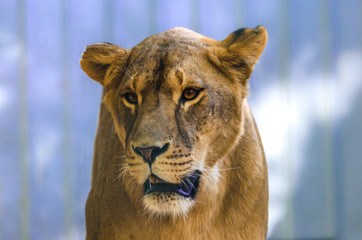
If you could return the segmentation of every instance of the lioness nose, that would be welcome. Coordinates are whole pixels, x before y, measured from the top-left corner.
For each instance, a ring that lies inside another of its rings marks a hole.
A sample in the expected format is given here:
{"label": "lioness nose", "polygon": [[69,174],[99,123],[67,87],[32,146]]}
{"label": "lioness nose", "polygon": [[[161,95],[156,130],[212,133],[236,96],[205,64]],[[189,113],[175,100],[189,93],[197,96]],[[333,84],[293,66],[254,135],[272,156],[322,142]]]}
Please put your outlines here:
{"label": "lioness nose", "polygon": [[151,166],[151,165],[154,161],[156,157],[165,152],[166,152],[169,146],[169,143],[167,143],[161,148],[154,146],[145,148],[133,147],[133,149],[135,152],[137,154],[143,157],[143,160]]}

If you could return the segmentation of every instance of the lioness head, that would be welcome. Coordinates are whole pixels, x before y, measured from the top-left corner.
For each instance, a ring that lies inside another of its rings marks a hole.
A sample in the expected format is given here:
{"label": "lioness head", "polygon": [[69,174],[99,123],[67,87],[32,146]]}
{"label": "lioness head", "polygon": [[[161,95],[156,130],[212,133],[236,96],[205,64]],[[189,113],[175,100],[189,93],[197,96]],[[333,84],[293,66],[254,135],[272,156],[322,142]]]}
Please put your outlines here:
{"label": "lioness head", "polygon": [[126,153],[120,163],[124,163],[123,175],[127,192],[132,201],[141,203],[151,214],[176,216],[187,214],[197,202],[203,202],[223,191],[219,171],[229,165],[224,160],[243,133],[243,115],[242,104],[248,93],[248,79],[266,44],[267,34],[264,26],[253,29],[241,29],[232,33],[222,41],[217,41],[183,28],[177,28],[151,36],[130,50],[124,49],[112,44],[102,43],[88,46],[82,56],[81,66],[88,76],[103,85],[104,89],[103,101],[113,116],[115,128]]}

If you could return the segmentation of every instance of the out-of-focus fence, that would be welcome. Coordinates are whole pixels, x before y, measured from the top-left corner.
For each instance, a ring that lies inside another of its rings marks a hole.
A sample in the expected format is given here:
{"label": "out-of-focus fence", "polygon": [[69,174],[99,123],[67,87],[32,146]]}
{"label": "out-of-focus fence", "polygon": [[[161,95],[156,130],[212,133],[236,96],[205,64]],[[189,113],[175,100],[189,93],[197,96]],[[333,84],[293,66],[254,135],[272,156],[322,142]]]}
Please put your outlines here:
{"label": "out-of-focus fence", "polygon": [[19,0],[0,2],[0,239],[83,239],[85,234],[84,207],[89,189],[93,143],[101,94],[101,87],[86,77],[79,67],[79,58],[85,46],[95,42],[111,42],[129,49],[151,34],[178,26],[184,26],[220,41],[237,28],[264,25],[269,32],[269,41],[265,51],[250,80],[251,92],[249,99],[262,136],[269,166],[270,186],[270,205],[269,238],[274,239],[359,239],[362,235],[362,176],[362,106],[361,1],[322,1],[308,0],[304,1],[198,0],[169,1],[165,0],[102,1],[70,0]]}

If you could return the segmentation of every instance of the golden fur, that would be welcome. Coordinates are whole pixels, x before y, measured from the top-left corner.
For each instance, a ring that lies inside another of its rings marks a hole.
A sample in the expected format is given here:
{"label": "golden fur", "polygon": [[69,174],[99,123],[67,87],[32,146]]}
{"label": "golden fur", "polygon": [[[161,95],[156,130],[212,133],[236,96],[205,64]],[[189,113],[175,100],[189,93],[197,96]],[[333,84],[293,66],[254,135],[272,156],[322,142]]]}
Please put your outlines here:
{"label": "golden fur", "polygon": [[[217,41],[183,28],[177,28],[151,36],[130,50],[126,50],[111,44],[101,43],[88,46],[82,56],[81,66],[88,76],[103,85],[104,89],[95,146],[92,175],[92,188],[87,201],[86,210],[87,239],[265,239],[267,231],[268,207],[268,182],[267,165],[257,127],[246,99],[248,92],[248,79],[267,42],[267,34],[264,26],[253,29],[241,29],[232,33],[224,41]],[[187,176],[194,173],[196,169],[201,172],[200,183],[195,199],[184,197],[178,194],[158,193],[144,194],[143,184],[153,174],[170,183],[180,183]],[[144,148],[153,146],[161,148],[167,145],[166,151],[156,157],[152,165],[145,161],[136,151],[137,147]],[[187,88],[197,89],[198,95],[193,99],[185,99],[184,93]]]}

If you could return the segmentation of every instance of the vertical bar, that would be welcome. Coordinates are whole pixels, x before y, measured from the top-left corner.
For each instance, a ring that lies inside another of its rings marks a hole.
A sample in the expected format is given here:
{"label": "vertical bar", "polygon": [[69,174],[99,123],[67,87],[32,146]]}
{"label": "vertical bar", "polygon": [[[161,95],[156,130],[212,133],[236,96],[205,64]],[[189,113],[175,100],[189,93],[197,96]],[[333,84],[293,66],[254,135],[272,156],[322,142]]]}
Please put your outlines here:
{"label": "vertical bar", "polygon": [[114,39],[114,1],[112,0],[106,0],[104,1],[103,2],[104,6],[103,7],[103,21],[104,37],[105,41],[113,43]]}
{"label": "vertical bar", "polygon": [[18,19],[17,31],[19,44],[21,49],[18,68],[19,70],[19,121],[20,163],[20,189],[21,193],[20,198],[20,239],[25,240],[30,239],[30,186],[29,182],[30,178],[29,171],[29,144],[28,140],[29,136],[27,94],[27,54],[26,31],[26,4],[25,0],[18,0],[18,4],[17,21]]}
{"label": "vertical bar", "polygon": [[71,171],[72,167],[71,160],[71,152],[72,140],[71,138],[70,101],[69,72],[67,64],[69,57],[68,50],[69,52],[68,33],[67,28],[69,25],[67,20],[68,18],[67,13],[67,0],[61,0],[61,50],[62,48],[61,54],[62,82],[62,115],[63,117],[62,122],[63,134],[63,139],[64,167],[64,206],[65,210],[64,215],[64,228],[66,239],[69,239],[71,235],[71,226],[73,225],[72,196],[72,176]]}
{"label": "vertical bar", "polygon": [[290,76],[289,69],[289,64],[290,56],[289,49],[290,45],[289,30],[289,5],[288,0],[279,0],[279,65],[280,81],[280,85],[282,89],[288,91],[289,85],[289,74]]}
{"label": "vertical bar", "polygon": [[191,18],[192,26],[193,30],[197,32],[200,32],[200,0],[192,0],[192,5],[191,14],[192,20]]}
{"label": "vertical bar", "polygon": [[157,0],[150,0],[149,3],[149,17],[150,31],[150,35],[155,34],[157,31]]}
{"label": "vertical bar", "polygon": [[322,62],[322,69],[323,77],[322,82],[324,91],[323,92],[323,108],[324,112],[323,114],[325,123],[323,126],[323,158],[326,174],[325,173],[326,191],[326,211],[327,209],[326,229],[329,236],[335,236],[335,198],[334,180],[333,151],[333,123],[330,100],[333,97],[330,91],[329,84],[331,65],[330,61],[331,57],[331,48],[330,11],[330,0],[326,0],[321,2],[321,20],[320,24],[321,30],[321,40]]}
{"label": "vertical bar", "polygon": [[236,23],[237,29],[242,28],[245,23],[245,19],[244,12],[245,14],[246,5],[245,1],[241,0],[235,0],[236,12],[235,11],[236,17]]}
{"label": "vertical bar", "polygon": [[[290,82],[290,71],[289,73],[290,65],[289,66],[290,58],[290,45],[289,28],[290,30],[289,21],[289,4],[288,0],[279,0],[279,68],[280,84],[281,92],[281,96],[282,102],[285,106],[285,109],[289,109],[290,99]],[[293,139],[289,126],[287,126],[287,135],[285,136],[287,139],[285,149],[286,149],[282,157],[284,177],[286,185],[287,200],[286,209],[287,214],[283,220],[282,225],[282,233],[283,237],[290,238],[294,238],[294,214],[293,177],[292,173],[293,169],[292,158],[291,159],[292,154],[291,150],[292,146],[290,143]]]}

